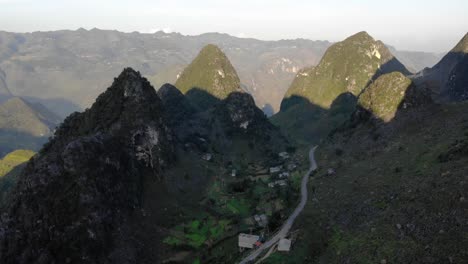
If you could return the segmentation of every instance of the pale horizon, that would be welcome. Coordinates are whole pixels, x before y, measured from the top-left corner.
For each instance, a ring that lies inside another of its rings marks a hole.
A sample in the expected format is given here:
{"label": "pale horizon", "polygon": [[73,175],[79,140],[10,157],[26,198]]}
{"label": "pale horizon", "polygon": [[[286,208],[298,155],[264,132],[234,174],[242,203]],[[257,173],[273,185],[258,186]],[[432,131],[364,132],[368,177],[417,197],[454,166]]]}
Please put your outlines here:
{"label": "pale horizon", "polygon": [[87,29],[117,30],[123,32],[152,33],[159,30],[167,32],[177,32],[184,35],[198,35],[206,33],[225,33],[237,37],[264,40],[297,39],[321,40],[333,42],[341,41],[347,37],[361,31],[367,31],[370,35],[399,50],[434,52],[440,53],[449,51],[468,32],[468,1],[458,0],[437,1],[431,0],[427,1],[417,0],[411,2],[396,0],[388,4],[367,0],[350,1],[332,0],[322,3],[312,0],[285,1],[275,0],[230,1],[222,2],[211,0],[203,0],[196,2],[134,0],[136,1],[108,0],[61,1],[57,0],[34,1],[28,0],[0,0],[0,30],[19,33],[24,32]]}

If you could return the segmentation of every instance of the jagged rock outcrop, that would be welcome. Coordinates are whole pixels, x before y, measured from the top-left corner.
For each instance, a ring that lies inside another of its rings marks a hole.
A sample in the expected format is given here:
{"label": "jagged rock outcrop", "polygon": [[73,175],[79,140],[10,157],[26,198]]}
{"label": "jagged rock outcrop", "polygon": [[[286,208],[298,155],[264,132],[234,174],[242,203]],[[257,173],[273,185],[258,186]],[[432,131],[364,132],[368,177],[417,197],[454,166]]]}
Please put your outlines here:
{"label": "jagged rock outcrop", "polygon": [[2,215],[0,226],[0,262],[5,264],[14,263],[136,263],[138,242],[125,238],[125,231],[132,213],[140,206],[144,177],[160,178],[163,169],[171,163],[173,155],[170,133],[164,123],[161,102],[152,86],[138,73],[127,67],[106,91],[99,96],[91,108],[82,113],[75,113],[69,116],[57,130],[53,139],[29,162],[19,178],[6,210]]}
{"label": "jagged rock outcrop", "polygon": [[399,110],[416,107],[430,102],[431,101],[429,93],[423,89],[418,89],[412,81],[399,72],[392,72],[394,73],[386,74],[381,76],[367,88],[363,92],[359,97],[358,102],[358,108],[369,112],[376,118],[380,119],[385,122],[391,121],[395,116]]}
{"label": "jagged rock outcrop", "polygon": [[185,68],[178,79],[175,85],[180,91],[188,96],[190,100],[202,108],[208,105],[213,105],[214,99],[221,100],[227,98],[228,95],[234,92],[241,92],[240,80],[234,68],[226,56],[217,46],[211,44],[204,47],[190,65]]}
{"label": "jagged rock outcrop", "polygon": [[427,68],[412,77],[417,85],[426,87],[432,91],[434,100],[445,102],[450,101],[463,101],[468,99],[468,34],[466,34],[452,50],[448,54],[443,57],[441,61],[432,68]]}
{"label": "jagged rock outcrop", "polygon": [[260,134],[263,130],[267,131],[272,127],[264,113],[256,106],[253,97],[246,93],[231,93],[219,106],[215,112],[220,116],[224,113],[226,118],[224,118],[229,128],[244,133],[248,133],[248,132]]}

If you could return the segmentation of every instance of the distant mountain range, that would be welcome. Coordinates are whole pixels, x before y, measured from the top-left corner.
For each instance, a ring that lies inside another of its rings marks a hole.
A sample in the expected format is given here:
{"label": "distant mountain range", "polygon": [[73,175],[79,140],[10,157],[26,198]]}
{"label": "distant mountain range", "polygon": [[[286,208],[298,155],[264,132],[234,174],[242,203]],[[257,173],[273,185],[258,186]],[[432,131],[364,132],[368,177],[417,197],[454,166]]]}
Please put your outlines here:
{"label": "distant mountain range", "polygon": [[[254,96],[257,105],[270,115],[278,111],[283,96],[295,76],[302,68],[317,65],[325,51],[332,43],[325,41],[314,41],[302,39],[273,41],[262,41],[254,39],[237,38],[226,34],[210,33],[197,36],[186,36],[176,33],[167,34],[162,32],[152,34],[128,33],[98,29],[88,30],[80,29],[75,31],[64,31],[21,33],[0,32],[0,66],[6,74],[6,80],[12,93],[19,96],[27,96],[32,101],[42,103],[63,117],[74,111],[89,107],[94,99],[124,67],[133,67],[147,77],[154,86],[158,87],[167,82],[174,84],[183,68],[193,60],[202,47],[210,43],[219,46],[226,54],[237,71],[243,88]],[[395,52],[395,55],[411,69],[417,70],[430,66],[437,61],[437,54],[412,52]]]}

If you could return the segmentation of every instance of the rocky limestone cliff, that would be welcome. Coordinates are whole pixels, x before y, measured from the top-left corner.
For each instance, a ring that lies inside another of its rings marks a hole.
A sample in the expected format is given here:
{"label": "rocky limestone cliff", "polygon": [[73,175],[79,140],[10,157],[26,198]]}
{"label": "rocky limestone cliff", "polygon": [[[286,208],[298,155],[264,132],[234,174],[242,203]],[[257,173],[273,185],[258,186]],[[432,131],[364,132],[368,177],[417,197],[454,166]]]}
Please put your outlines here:
{"label": "rocky limestone cliff", "polygon": [[271,125],[265,115],[260,109],[256,107],[254,100],[252,96],[246,93],[232,93],[226,98],[218,108],[218,110],[220,113],[224,111],[227,115],[227,122],[231,128],[241,132],[248,132],[259,133],[263,130],[271,129]]}
{"label": "rocky limestone cliff", "polygon": [[137,258],[138,243],[125,238],[125,230],[132,213],[140,206],[142,183],[144,177],[160,178],[163,169],[172,161],[171,136],[163,121],[161,103],[153,87],[138,73],[127,67],[106,91],[99,96],[91,108],[82,113],[75,113],[68,117],[56,132],[54,137],[27,165],[20,177],[1,219],[0,226],[0,263],[133,263]]}

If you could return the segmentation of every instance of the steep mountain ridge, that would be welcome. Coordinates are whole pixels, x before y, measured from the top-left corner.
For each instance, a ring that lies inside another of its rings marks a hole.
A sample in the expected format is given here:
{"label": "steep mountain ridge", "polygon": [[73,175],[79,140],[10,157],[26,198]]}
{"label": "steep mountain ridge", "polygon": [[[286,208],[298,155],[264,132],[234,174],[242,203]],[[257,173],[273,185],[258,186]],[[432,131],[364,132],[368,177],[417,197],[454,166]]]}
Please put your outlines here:
{"label": "steep mountain ridge", "polygon": [[332,103],[341,93],[351,92],[354,96],[358,96],[371,81],[376,79],[379,75],[395,71],[399,71],[405,74],[409,74],[408,70],[395,58],[381,41],[376,41],[369,35],[365,32],[361,32],[331,46],[326,52],[319,64],[315,67],[309,68],[304,70],[299,73],[286,94],[281,109],[286,110],[288,106],[287,98],[294,96],[301,96],[318,106],[325,108],[329,108]]}
{"label": "steep mountain ridge", "polygon": [[70,115],[57,130],[54,137],[26,167],[19,178],[18,184],[13,191],[7,210],[8,217],[2,219],[0,237],[0,258],[3,263],[48,263],[53,262],[68,263],[125,262],[117,256],[126,251],[128,258],[136,258],[134,252],[138,246],[132,241],[121,241],[125,228],[134,208],[140,204],[142,182],[145,177],[156,179],[161,176],[162,169],[170,164],[172,157],[172,149],[169,132],[163,123],[160,100],[151,85],[136,72],[130,69],[125,69],[106,92],[99,96],[91,108],[83,113],[77,113]]}
{"label": "steep mountain ridge", "polygon": [[[193,61],[186,67],[177,80],[175,85],[182,93],[187,94],[190,99],[194,101],[195,104],[201,107],[206,107],[206,103],[211,104],[213,102],[207,102],[205,98],[197,98],[201,92],[207,93],[216,98],[222,100],[228,97],[228,95],[234,92],[242,92],[240,81],[236,71],[226,56],[217,46],[211,44],[204,47]],[[199,91],[191,91],[195,89]]]}
{"label": "steep mountain ridge", "polygon": [[468,69],[468,32],[450,52],[443,57],[434,67],[425,69],[412,77],[417,84],[426,87],[432,91],[434,99],[442,102],[453,101],[463,101],[468,99],[468,90],[467,81],[468,81],[466,73]]}
{"label": "steep mountain ridge", "polygon": [[340,42],[334,44],[328,49],[320,62],[317,66],[304,69],[300,71],[288,90],[281,104],[281,111],[272,118],[273,122],[284,129],[292,138],[301,143],[308,144],[312,141],[317,141],[325,136],[332,130],[348,119],[355,108],[358,98],[365,89],[381,75],[397,71],[405,75],[410,73],[390,52],[382,42],[374,40],[367,32],[360,32]]}
{"label": "steep mountain ridge", "polygon": [[[5,263],[143,263],[158,263],[181,251],[164,243],[164,237],[180,232],[171,230],[194,217],[209,217],[210,221],[224,221],[225,208],[208,198],[213,188],[233,177],[226,175],[227,168],[237,168],[247,170],[243,167],[254,162],[264,162],[285,149],[288,143],[257,106],[250,94],[233,92],[223,100],[216,99],[216,104],[206,109],[193,108],[189,100],[173,85],[165,85],[158,91],[161,99],[147,80],[138,72],[127,67],[107,90],[97,98],[91,108],[82,113],[75,113],[66,118],[55,132],[54,136],[26,166],[18,178],[18,183],[9,194],[0,224],[0,262]],[[203,253],[190,251],[193,246],[187,249],[192,257]],[[201,240],[202,245],[211,245],[212,240]],[[196,212],[197,216],[191,216],[190,212]],[[221,236],[217,232],[213,237]]]}

